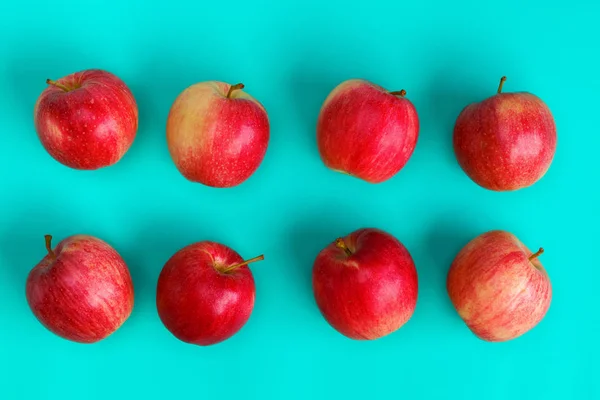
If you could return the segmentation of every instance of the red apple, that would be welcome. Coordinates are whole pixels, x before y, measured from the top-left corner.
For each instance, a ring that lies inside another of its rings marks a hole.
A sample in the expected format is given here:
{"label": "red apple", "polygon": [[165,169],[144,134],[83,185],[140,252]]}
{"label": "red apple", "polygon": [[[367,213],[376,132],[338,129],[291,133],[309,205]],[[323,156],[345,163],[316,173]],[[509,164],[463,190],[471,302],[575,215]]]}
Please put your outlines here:
{"label": "red apple", "polygon": [[26,283],[26,298],[33,313],[46,328],[60,337],[79,343],[94,343],[106,338],[118,329],[128,318],[132,312],[134,301],[134,289],[128,268],[121,256],[109,245],[103,241],[91,236],[77,235],[66,238],[53,250],[51,244],[51,235],[46,235],[47,255],[30,271]]}
{"label": "red apple", "polygon": [[450,299],[460,316],[475,335],[484,340],[494,342],[506,341],[519,337],[536,326],[544,317],[550,306],[552,291],[550,280],[538,257],[542,253],[543,249],[533,253],[512,234],[504,231],[497,230],[485,233],[477,237],[467,244],[459,253],[452,264],[447,277],[447,288]]}
{"label": "red apple", "polygon": [[255,299],[255,284],[251,271],[246,264],[265,259],[261,256],[244,261],[239,254],[225,245],[208,241],[203,241],[186,246],[177,252],[170,258],[161,271],[157,286],[156,304],[159,316],[164,325],[175,337],[184,342],[202,346],[212,345],[228,339],[240,330],[247,322],[253,310]]}
{"label": "red apple", "polygon": [[380,230],[369,228],[356,231],[343,238],[339,238],[321,251],[314,262],[312,279],[315,299],[319,309],[329,324],[343,335],[355,340],[374,340],[394,332],[404,325],[413,315],[416,305],[418,290],[418,278],[414,263],[408,251],[396,238]]}
{"label": "red apple", "polygon": [[455,154],[460,166],[473,181],[484,188],[496,191],[512,191],[530,186],[543,177],[549,168],[555,154],[557,139],[555,122],[549,109],[543,101],[534,95],[526,92],[502,93],[502,87],[506,78],[502,77],[497,93],[481,102],[471,104],[464,108],[457,119],[454,130],[453,142]]}
{"label": "red apple", "polygon": [[92,69],[71,74],[56,81],[47,80],[48,87],[42,92],[35,105],[34,116],[35,129],[44,148],[54,159],[71,168],[83,170],[93,170],[112,165],[119,161],[133,143],[138,127],[138,109],[132,93],[122,80],[107,71]]}
{"label": "red apple", "polygon": [[317,142],[321,158],[328,168],[357,177],[371,183],[378,183],[388,180],[403,168],[413,153],[417,142],[419,131],[419,121],[415,106],[405,97],[406,91],[391,92],[364,80],[353,79],[341,83],[328,95],[321,109],[317,125]]}
{"label": "red apple", "polygon": [[266,153],[270,135],[269,121],[265,108],[254,98],[242,90],[243,84],[230,85],[222,82],[211,81],[196,84],[189,87],[178,96],[171,108],[167,123],[167,143],[172,158],[177,168],[184,177],[191,181],[214,187],[232,187],[240,184],[249,178],[258,168]]}

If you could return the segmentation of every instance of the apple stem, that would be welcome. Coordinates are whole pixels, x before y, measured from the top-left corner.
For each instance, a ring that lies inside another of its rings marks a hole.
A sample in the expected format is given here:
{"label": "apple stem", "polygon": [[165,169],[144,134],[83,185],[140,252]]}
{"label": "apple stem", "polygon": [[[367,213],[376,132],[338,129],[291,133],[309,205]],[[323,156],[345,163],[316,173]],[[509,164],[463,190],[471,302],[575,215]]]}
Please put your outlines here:
{"label": "apple stem", "polygon": [[531,255],[529,256],[528,260],[531,261],[538,257],[539,256],[544,252],[544,250],[543,248],[539,248],[539,250]]}
{"label": "apple stem", "polygon": [[51,245],[52,237],[51,235],[45,235],[45,243],[47,251],[51,258],[55,258],[56,256],[53,250]]}
{"label": "apple stem", "polygon": [[69,90],[69,88],[62,84],[57,82],[50,79],[47,79],[46,82],[47,84],[52,85],[61,89],[66,92],[70,91]]}
{"label": "apple stem", "polygon": [[501,93],[503,86],[507,78],[505,77],[507,76],[502,76],[504,77],[501,77],[497,92],[498,94]]}
{"label": "apple stem", "polygon": [[239,84],[231,85],[229,89],[226,97],[229,99],[234,90],[240,90],[244,88],[245,87],[243,83],[237,83]]}
{"label": "apple stem", "polygon": [[335,242],[336,246],[344,251],[347,256],[351,256],[353,254],[351,250],[347,247],[343,239],[342,238],[338,238]]}
{"label": "apple stem", "polygon": [[260,256],[255,257],[237,264],[235,264],[226,268],[221,271],[223,273],[227,273],[232,271],[242,266],[255,262],[259,261],[264,260],[264,255],[260,255]]}
{"label": "apple stem", "polygon": [[402,97],[406,96],[406,90],[402,89],[403,90],[390,92],[391,95],[394,95]]}

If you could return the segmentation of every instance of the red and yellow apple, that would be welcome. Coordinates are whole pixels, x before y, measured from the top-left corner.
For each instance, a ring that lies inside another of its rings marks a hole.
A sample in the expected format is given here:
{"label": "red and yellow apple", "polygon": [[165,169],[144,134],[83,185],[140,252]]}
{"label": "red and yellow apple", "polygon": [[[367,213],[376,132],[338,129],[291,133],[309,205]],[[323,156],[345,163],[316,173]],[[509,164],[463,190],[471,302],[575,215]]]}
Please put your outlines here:
{"label": "red and yellow apple", "polygon": [[543,249],[533,253],[516,237],[508,232],[497,230],[484,233],[471,241],[459,252],[452,264],[447,277],[447,290],[452,303],[470,330],[478,337],[486,341],[495,342],[507,341],[518,337],[534,328],[545,316],[550,306],[552,294],[552,286],[548,275],[538,258]]}
{"label": "red and yellow apple", "polygon": [[266,153],[270,136],[269,120],[265,108],[255,99],[243,90],[244,84],[231,85],[223,82],[211,81],[198,83],[187,88],[177,97],[170,110],[167,123],[167,141],[170,154],[177,168],[184,177],[191,181],[214,187],[233,187],[247,180],[258,168],[262,162]]}
{"label": "red and yellow apple", "polygon": [[418,291],[418,280],[417,273],[412,257],[406,248],[393,236],[378,229],[367,228],[357,230],[342,238],[338,238],[319,253],[314,263],[312,278],[314,294],[319,310],[330,325],[343,335],[356,340],[374,340],[390,334],[404,325],[412,316],[416,306]]}
{"label": "red and yellow apple", "polygon": [[253,310],[255,299],[255,285],[252,273],[247,264],[264,259],[260,256],[244,261],[240,255],[227,246],[209,241],[202,241],[187,246],[177,252],[167,261],[160,274],[157,286],[156,303],[159,316],[166,328],[177,338],[186,343],[204,346],[216,344],[229,338],[235,334],[246,324]]}
{"label": "red and yellow apple", "polygon": [[138,125],[138,108],[132,93],[123,81],[112,73],[103,70],[91,69],[71,74],[55,81],[47,80],[48,85],[38,98],[34,111],[34,123],[37,134],[45,150],[57,161],[71,168],[83,170],[93,170],[112,165],[118,162],[131,146],[136,136]]}
{"label": "red and yellow apple", "polygon": [[357,177],[371,183],[378,183],[388,180],[403,168],[413,153],[419,136],[419,120],[415,106],[405,97],[406,91],[391,92],[366,80],[352,79],[339,84],[328,96],[322,106],[317,125],[317,143],[322,161],[330,169]]}
{"label": "red and yellow apple", "polygon": [[134,301],[134,289],[128,268],[121,256],[110,245],[95,237],[84,235],[77,235],[66,238],[53,250],[51,244],[51,236],[47,235],[46,240],[47,255],[29,272],[26,283],[26,299],[33,313],[43,326],[58,336],[75,342],[86,343],[98,342],[115,332],[128,318],[132,312]]}
{"label": "red and yellow apple", "polygon": [[484,188],[496,191],[512,191],[531,186],[543,177],[549,168],[555,154],[557,141],[556,126],[551,112],[545,103],[535,95],[525,92],[503,93],[502,88],[506,78],[502,77],[496,94],[480,102],[470,104],[462,110],[456,121],[453,137],[453,144],[456,157],[460,166],[473,181]]}

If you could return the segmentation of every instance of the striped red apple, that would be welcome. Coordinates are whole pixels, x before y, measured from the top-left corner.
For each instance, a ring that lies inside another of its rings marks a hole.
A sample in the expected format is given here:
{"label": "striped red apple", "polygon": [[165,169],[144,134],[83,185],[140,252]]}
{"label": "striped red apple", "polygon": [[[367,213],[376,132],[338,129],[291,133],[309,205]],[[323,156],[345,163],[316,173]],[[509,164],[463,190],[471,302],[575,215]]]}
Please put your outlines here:
{"label": "striped red apple", "polygon": [[156,303],[159,316],[165,327],[178,339],[186,343],[202,346],[214,345],[232,337],[246,324],[254,308],[255,296],[255,285],[252,273],[247,264],[264,259],[260,256],[244,261],[241,256],[231,248],[219,243],[208,241],[201,241],[187,246],[176,252],[163,267],[158,280],[156,295]]}
{"label": "striped red apple", "polygon": [[138,125],[138,108],[132,93],[125,83],[118,77],[107,71],[96,69],[90,69],[68,75],[55,81],[48,79],[47,86],[36,101],[34,113],[34,125],[39,138],[46,151],[59,162],[71,168],[82,170],[93,170],[113,165],[119,161],[130,148],[136,136]]}
{"label": "striped red apple", "polygon": [[470,241],[458,254],[452,264],[447,276],[447,290],[452,303],[470,330],[478,337],[486,341],[497,342],[515,339],[534,328],[545,316],[550,306],[552,295],[552,286],[548,275],[539,259],[543,249],[533,253],[514,235],[505,231],[497,230],[484,233]]}
{"label": "striped red apple", "polygon": [[416,146],[419,133],[419,119],[415,107],[406,97],[406,90],[391,92],[373,83],[359,79],[352,79],[339,84],[328,96],[322,106],[317,123],[317,143],[322,161],[330,169],[356,177],[371,183],[381,183],[391,178],[403,168],[412,155]]}
{"label": "striped red apple", "polygon": [[31,310],[43,326],[55,334],[68,340],[81,343],[94,343],[106,338],[117,330],[128,318],[132,312],[134,301],[134,290],[132,280],[127,266],[117,251],[104,241],[88,235],[76,235],[65,238],[53,249],[51,243],[52,236],[46,235],[47,254],[29,273],[26,283],[26,297]]}
{"label": "striped red apple", "polygon": [[538,181],[545,175],[551,164],[555,154],[557,142],[556,126],[550,109],[539,97],[527,92],[503,93],[502,89],[506,78],[502,77],[496,94],[480,102],[470,104],[462,110],[456,121],[453,136],[453,146],[458,163],[468,176],[477,184],[487,189],[497,191],[511,191],[529,187]]}
{"label": "striped red apple", "polygon": [[328,323],[341,334],[356,340],[374,340],[388,335],[402,327],[413,315],[416,305],[418,293],[418,276],[412,257],[403,244],[390,234],[378,229],[367,228],[357,230],[331,243],[319,253],[314,263],[312,279],[314,295],[319,309]]}
{"label": "striped red apple", "polygon": [[266,153],[270,136],[270,127],[267,113],[263,105],[243,90],[244,84],[231,85],[223,82],[211,81],[194,84],[187,88],[177,97],[169,112],[166,131],[169,152],[177,168],[184,177],[191,181],[201,183],[208,186],[221,188],[237,186],[248,179],[259,167]]}

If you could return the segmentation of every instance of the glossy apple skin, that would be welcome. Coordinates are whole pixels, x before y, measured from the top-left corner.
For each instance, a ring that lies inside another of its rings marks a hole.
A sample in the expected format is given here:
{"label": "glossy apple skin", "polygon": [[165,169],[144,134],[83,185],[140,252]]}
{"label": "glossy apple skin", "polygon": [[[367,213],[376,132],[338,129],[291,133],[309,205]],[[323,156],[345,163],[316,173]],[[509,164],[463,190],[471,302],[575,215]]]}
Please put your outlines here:
{"label": "glossy apple skin", "polygon": [[227,273],[221,272],[224,268],[243,262],[242,257],[228,246],[208,241],[202,241],[185,247],[173,255],[164,266],[158,279],[156,302],[159,316],[164,325],[175,337],[184,342],[201,346],[213,345],[228,339],[240,330],[247,322],[253,310],[255,299],[255,284],[250,268],[245,265]]}
{"label": "glossy apple skin", "polygon": [[321,251],[314,262],[312,279],[314,294],[319,310],[330,325],[343,335],[356,340],[374,340],[387,335],[399,329],[412,317],[416,306],[418,291],[418,281],[417,272],[412,258],[408,251],[396,238],[385,232],[371,227],[355,231],[342,239],[353,255],[348,255],[333,242]]}
{"label": "glossy apple skin", "polygon": [[556,126],[551,112],[542,100],[530,93],[521,92],[517,93],[498,93],[478,103],[470,104],[461,111],[454,126],[453,144],[457,161],[466,174],[477,184],[487,189],[497,191],[512,191],[531,186],[543,177],[549,168],[554,157],[557,143]]}
{"label": "glossy apple skin", "polygon": [[392,94],[381,87],[364,80],[354,79],[341,83],[329,94],[322,106],[317,124],[317,139],[318,149],[322,160],[327,167],[333,170],[351,175],[371,183],[380,183],[391,178],[403,168],[413,153],[417,143],[419,132],[419,119],[414,105],[405,97]]}
{"label": "glossy apple skin", "polygon": [[227,94],[231,85],[223,82],[210,81],[196,84],[189,87],[180,94],[172,105],[167,122],[167,141],[170,154],[177,168],[184,177],[191,181],[201,183],[208,186],[221,188],[237,186],[245,181],[258,169],[266,154],[270,136],[269,118],[265,109],[256,99],[240,89],[234,90],[228,99]]}
{"label": "glossy apple skin", "polygon": [[48,253],[30,272],[26,282],[26,299],[33,313],[43,326],[62,338],[79,343],[95,343],[107,337],[117,330],[130,316],[134,303],[134,289],[128,268],[121,256],[108,244],[97,238],[85,235],[76,235],[63,239],[54,250],[55,257]]}
{"label": "glossy apple skin", "polygon": [[57,161],[69,167],[80,170],[94,170],[116,164],[130,148],[135,138],[138,127],[138,108],[132,92],[121,79],[109,72],[96,69],[92,69],[74,73],[55,81],[71,90],[67,91],[50,84],[43,90],[36,103],[34,113],[34,123],[38,137],[46,151]]}
{"label": "glossy apple skin", "polygon": [[460,316],[475,335],[485,341],[498,342],[515,339],[535,327],[543,318],[547,312],[551,303],[552,289],[549,277],[538,258],[528,261],[532,252],[511,233],[497,230],[485,233],[472,240],[459,252],[452,264],[447,277],[447,288],[450,299]]}

